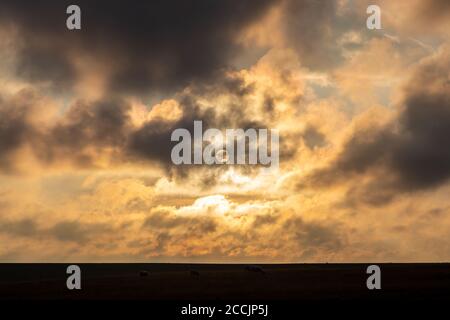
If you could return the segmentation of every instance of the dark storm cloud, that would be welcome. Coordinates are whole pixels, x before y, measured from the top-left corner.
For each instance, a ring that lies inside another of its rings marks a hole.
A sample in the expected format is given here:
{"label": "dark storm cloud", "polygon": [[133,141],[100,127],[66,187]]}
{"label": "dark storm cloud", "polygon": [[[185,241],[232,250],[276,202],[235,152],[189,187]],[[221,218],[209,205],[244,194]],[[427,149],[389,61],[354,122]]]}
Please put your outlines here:
{"label": "dark storm cloud", "polygon": [[[242,128],[245,130],[248,128],[265,128],[262,124],[256,123],[249,120],[242,116],[236,125],[231,125],[231,118],[224,119],[223,116],[219,116],[212,108],[201,110],[196,105],[184,104],[182,103],[184,114],[182,118],[174,122],[169,122],[162,120],[155,120],[148,122],[138,129],[130,134],[126,152],[132,158],[143,161],[155,161],[161,164],[167,169],[171,169],[172,174],[179,176],[180,178],[185,176],[187,171],[199,169],[203,166],[195,166],[185,165],[173,166],[171,158],[171,150],[177,142],[171,142],[171,135],[174,130],[180,128],[187,129],[193,138],[194,134],[194,121],[201,120],[203,126],[203,130],[210,128],[217,128],[221,129],[230,128]],[[211,167],[207,166],[211,170],[225,170],[225,165]],[[206,185],[213,183],[214,179],[212,179],[207,182],[205,180]],[[208,175],[209,179],[215,176]],[[230,110],[230,115],[234,113]]]}
{"label": "dark storm cloud", "polygon": [[447,181],[450,176],[450,148],[448,144],[448,137],[450,137],[450,86],[447,84],[446,92],[435,94],[413,95],[406,100],[407,108],[401,119],[403,125],[406,129],[403,137],[399,138],[392,157],[392,168],[399,174],[402,179],[402,186],[406,188],[419,189],[437,186]]}
{"label": "dark storm cloud", "polygon": [[38,155],[40,159],[50,163],[62,158],[72,158],[77,164],[89,166],[92,162],[87,152],[89,148],[94,147],[98,152],[105,148],[116,148],[119,154],[124,146],[131,127],[130,120],[128,114],[130,107],[127,103],[119,99],[106,99],[92,103],[88,103],[81,101],[76,102],[66,113],[64,117],[40,136],[41,139],[36,141],[34,145],[35,151]]}
{"label": "dark storm cloud", "polygon": [[29,45],[19,50],[18,55],[17,75],[33,82],[51,82],[54,89],[71,87],[75,81],[75,71],[68,58],[59,52],[55,52],[53,49],[42,49]]}
{"label": "dark storm cloud", "polygon": [[396,121],[380,128],[376,128],[362,132],[355,132],[353,136],[346,144],[343,150],[330,167],[319,170],[309,177],[309,183],[322,186],[347,180],[361,174],[367,174],[372,175],[374,180],[365,185],[360,186],[358,193],[360,199],[373,204],[387,202],[400,192],[408,192],[435,188],[447,182],[450,177],[450,148],[448,142],[450,135],[450,83],[448,79],[450,68],[450,61],[448,53],[443,53],[419,67],[405,89],[403,102],[404,108]]}
{"label": "dark storm cloud", "polygon": [[[130,133],[126,151],[131,157],[136,156],[142,160],[155,160],[162,164],[168,168],[175,169],[174,174],[184,176],[187,170],[192,170],[202,166],[179,166],[173,167],[171,159],[171,151],[176,142],[171,142],[171,135],[174,130],[180,128],[187,129],[193,138],[194,134],[194,121],[202,121],[203,131],[209,128],[216,128],[220,130],[224,130],[228,128],[241,128],[245,130],[249,128],[268,128],[266,124],[251,119],[246,111],[247,107],[241,98],[251,92],[251,86],[244,86],[242,82],[238,79],[232,78],[223,78],[208,85],[193,86],[192,92],[181,94],[178,98],[180,106],[183,111],[182,117],[175,121],[168,121],[160,119],[152,120],[146,123],[140,128]],[[199,106],[198,99],[202,97],[202,93],[207,95],[234,94],[237,98],[237,102],[223,103],[220,107],[224,110],[220,110],[218,105],[210,105],[202,107]],[[225,166],[217,166],[215,170],[223,170]]]}
{"label": "dark storm cloud", "polygon": [[78,79],[72,59],[82,57],[91,57],[95,63],[107,65],[111,73],[109,84],[111,90],[142,93],[154,89],[170,89],[184,85],[194,80],[210,79],[229,66],[229,62],[239,51],[239,46],[235,40],[241,30],[263,14],[276,0],[261,0],[257,1],[243,0],[212,1],[208,0],[120,1],[93,1],[81,0],[74,2],[82,9],[82,31],[69,31],[66,27],[66,8],[74,1],[13,1],[7,0],[0,3],[0,19],[3,25],[12,24],[18,32],[18,74],[30,80],[39,81],[51,80],[54,86],[63,88],[71,86]]}
{"label": "dark storm cloud", "polygon": [[9,152],[17,148],[22,142],[26,134],[27,128],[25,117],[26,110],[17,108],[0,106],[0,157],[4,156]]}
{"label": "dark storm cloud", "polygon": [[171,150],[176,142],[171,142],[171,135],[174,130],[180,128],[187,129],[193,136],[194,126],[194,120],[202,120],[204,125],[210,123],[215,114],[213,110],[202,112],[195,102],[189,98],[185,98],[181,103],[183,114],[182,118],[174,122],[170,122],[163,120],[154,120],[146,123],[139,129],[131,133],[128,148],[131,155],[136,155],[141,158],[150,160],[153,159],[167,164],[171,164]]}
{"label": "dark storm cloud", "polygon": [[33,136],[33,129],[30,124],[29,117],[33,107],[31,101],[34,101],[35,96],[31,91],[23,90],[13,97],[3,98],[0,95],[0,171],[7,171],[15,169],[14,168],[12,155],[28,140]]}
{"label": "dark storm cloud", "polygon": [[[205,110],[197,108],[195,98],[188,94],[180,98],[184,116],[174,123],[159,119],[148,122],[139,128],[132,128],[128,114],[131,106],[120,99],[121,95],[128,92],[150,94],[157,90],[169,89],[173,92],[181,86],[190,84],[193,89],[192,96],[206,94],[214,95],[221,93],[234,95],[238,99],[252,92],[253,88],[238,77],[229,77],[224,73],[234,55],[239,54],[240,48],[235,41],[241,31],[260,17],[277,0],[245,1],[138,1],[125,3],[118,1],[76,1],[82,10],[82,31],[69,31],[66,27],[66,7],[73,2],[48,0],[39,2],[19,1],[1,1],[0,6],[0,28],[13,27],[17,52],[16,74],[37,84],[50,84],[52,89],[59,91],[72,88],[79,80],[76,66],[87,61],[107,68],[108,91],[103,99],[90,103],[79,98],[60,119],[47,127],[36,128],[27,118],[34,116],[28,107],[13,107],[9,101],[0,107],[0,169],[10,172],[15,165],[11,155],[23,145],[29,145],[42,162],[49,164],[65,160],[82,167],[94,167],[96,159],[105,150],[113,154],[112,160],[119,162],[131,160],[154,161],[168,165],[172,146],[170,136],[175,128],[186,128],[192,133],[194,120],[202,120],[205,127],[222,127],[237,123],[244,128],[258,125],[246,116],[244,108],[237,102],[227,115],[219,115],[214,109],[218,106],[211,106]],[[31,105],[34,99],[30,96]]]}
{"label": "dark storm cloud", "polygon": [[[27,146],[42,164],[66,163],[85,168],[96,167],[99,159],[108,160],[111,165],[129,162],[160,164],[164,168],[181,177],[185,176],[188,170],[201,166],[173,166],[170,155],[173,147],[176,143],[171,141],[171,134],[175,129],[185,128],[193,135],[194,120],[202,120],[204,130],[211,128],[225,129],[230,128],[267,128],[266,124],[254,121],[247,112],[246,96],[252,92],[252,85],[246,85],[240,77],[226,76],[208,84],[190,85],[190,92],[184,92],[175,96],[182,111],[182,116],[177,120],[166,120],[160,117],[154,118],[137,127],[131,121],[130,114],[132,107],[130,103],[123,99],[111,96],[94,101],[77,100],[69,106],[63,114],[51,122],[38,125],[34,118],[40,110],[39,101],[43,98],[33,91],[23,91],[0,102],[0,151],[0,168],[5,172],[12,172],[16,165],[20,165],[20,159],[14,158],[15,152],[23,146]],[[222,95],[232,96],[231,102],[221,103],[220,109],[214,104],[204,105],[204,101]],[[203,100],[203,106],[200,107],[199,100]]]}
{"label": "dark storm cloud", "polygon": [[95,165],[95,158],[108,150],[110,159],[119,162],[125,158],[126,143],[131,132],[131,125],[128,113],[130,109],[129,104],[119,99],[107,99],[94,102],[76,101],[60,119],[51,124],[46,124],[33,120],[41,110],[39,108],[39,96],[32,91],[23,90],[14,96],[0,102],[0,170],[6,173],[15,172],[20,165],[22,159],[16,153],[24,146],[33,151],[37,159],[44,164],[50,164],[60,161],[68,161],[80,167],[91,167]]}

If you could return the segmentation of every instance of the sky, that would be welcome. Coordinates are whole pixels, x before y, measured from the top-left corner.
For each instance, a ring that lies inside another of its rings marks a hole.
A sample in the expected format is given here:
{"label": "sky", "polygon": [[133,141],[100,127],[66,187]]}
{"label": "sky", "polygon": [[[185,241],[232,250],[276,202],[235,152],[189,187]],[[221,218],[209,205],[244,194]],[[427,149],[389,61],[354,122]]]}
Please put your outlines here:
{"label": "sky", "polygon": [[[324,262],[437,262],[450,260],[450,46],[450,2],[446,0],[291,0],[69,1],[0,1],[0,262],[203,262],[226,263],[251,262],[289,263]],[[273,128],[280,131],[280,169],[269,172],[253,165],[173,165],[171,133],[178,128],[192,129],[194,120],[201,120],[207,128]],[[82,30],[66,29],[66,7],[76,3],[81,9]],[[369,30],[366,26],[368,5],[380,6],[382,30]]]}

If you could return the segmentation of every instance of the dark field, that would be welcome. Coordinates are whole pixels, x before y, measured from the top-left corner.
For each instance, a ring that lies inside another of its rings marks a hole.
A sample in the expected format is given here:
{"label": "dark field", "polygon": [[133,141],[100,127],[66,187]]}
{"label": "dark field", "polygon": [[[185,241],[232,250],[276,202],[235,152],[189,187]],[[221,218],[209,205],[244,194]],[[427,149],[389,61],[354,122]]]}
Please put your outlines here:
{"label": "dark field", "polygon": [[[259,265],[263,272],[245,270],[247,265],[171,264],[79,264],[82,271],[82,290],[67,290],[66,285],[66,269],[69,264],[1,264],[0,269],[0,299],[112,299],[218,301],[223,300],[294,300],[309,301],[332,300],[365,300],[380,299],[387,300],[406,299],[421,300],[425,299],[450,300],[450,264],[379,264],[382,273],[381,280],[382,290],[368,290],[366,286],[366,269],[369,264],[302,264],[280,265]],[[144,275],[139,273],[146,270]]]}

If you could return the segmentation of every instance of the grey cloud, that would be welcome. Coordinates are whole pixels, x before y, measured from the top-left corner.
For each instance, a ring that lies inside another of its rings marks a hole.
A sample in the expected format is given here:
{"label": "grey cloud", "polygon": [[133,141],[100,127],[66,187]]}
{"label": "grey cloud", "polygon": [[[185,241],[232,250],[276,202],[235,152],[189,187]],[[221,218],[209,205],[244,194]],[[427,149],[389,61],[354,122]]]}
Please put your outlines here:
{"label": "grey cloud", "polygon": [[307,248],[313,247],[316,249],[323,249],[336,251],[342,249],[346,242],[345,238],[339,231],[338,225],[332,224],[326,224],[319,222],[309,221],[307,222],[299,217],[292,217],[285,222],[283,226],[284,233],[285,232],[292,235],[303,250],[307,250]]}
{"label": "grey cloud", "polygon": [[75,221],[65,221],[56,224],[47,230],[44,231],[44,233],[60,241],[66,241],[83,243],[88,241],[97,236],[107,233],[112,232],[112,229],[110,225],[101,223],[92,223],[88,224],[82,223]]}
{"label": "grey cloud", "polygon": [[[296,50],[299,56],[300,62],[305,66],[315,70],[322,70],[336,66],[344,60],[342,48],[339,42],[341,36],[347,32],[356,31],[366,38],[377,35],[368,34],[366,28],[362,28],[365,24],[365,15],[355,10],[348,10],[342,15],[338,15],[338,6],[337,1],[295,0],[285,0],[283,3],[283,30],[289,45]],[[350,47],[348,46],[344,49],[351,50],[358,49],[357,44]],[[352,7],[351,3],[348,7]]]}
{"label": "grey cloud", "polygon": [[35,143],[35,150],[41,159],[47,162],[51,162],[69,158],[80,165],[85,166],[91,165],[93,161],[85,150],[91,146],[100,151],[104,148],[118,148],[117,152],[121,153],[127,139],[131,126],[128,114],[130,106],[119,99],[108,99],[92,103],[87,103],[79,101],[72,105],[64,117],[47,131],[42,134],[40,143]]}
{"label": "grey cloud", "polygon": [[74,67],[68,57],[64,56],[61,52],[56,52],[51,49],[44,49],[32,47],[26,47],[19,50],[18,57],[17,74],[23,78],[38,83],[51,82],[53,86],[53,89],[67,88],[73,85],[76,79],[76,72]]}
{"label": "grey cloud", "polygon": [[326,138],[319,130],[314,127],[309,126],[303,133],[303,138],[307,147],[311,149],[318,147],[318,148],[322,147],[326,145]]}
{"label": "grey cloud", "polygon": [[29,121],[29,115],[32,110],[32,103],[29,102],[34,100],[35,96],[31,91],[22,90],[15,96],[11,98],[0,98],[0,171],[7,171],[14,170],[14,159],[11,158],[14,154],[24,143],[32,138],[34,131]]}
{"label": "grey cloud", "polygon": [[276,223],[279,219],[280,217],[277,215],[269,214],[265,214],[267,215],[256,215],[252,224],[253,229],[254,228],[259,228],[268,225],[272,225]]}
{"label": "grey cloud", "polygon": [[361,132],[356,132],[330,166],[315,172],[308,179],[308,183],[319,186],[350,180],[356,176],[368,173],[372,175],[377,182],[371,182],[367,184],[364,193],[369,194],[378,189],[385,191],[379,192],[368,198],[378,203],[380,199],[389,202],[397,193],[432,189],[438,187],[447,182],[450,177],[450,149],[447,141],[450,134],[450,89],[448,81],[448,75],[450,68],[450,58],[444,53],[420,66],[404,90],[403,110],[397,120],[385,126]]}
{"label": "grey cloud", "polygon": [[183,228],[185,233],[194,234],[199,234],[204,235],[210,233],[215,232],[217,228],[217,223],[214,218],[210,217],[201,216],[197,217],[189,217],[177,216],[167,211],[156,211],[151,214],[148,218],[146,218],[142,225],[142,229],[157,230],[167,230],[169,231],[176,228],[181,227]]}
{"label": "grey cloud", "polygon": [[72,242],[85,243],[93,239],[94,237],[103,235],[112,232],[112,228],[110,225],[101,223],[83,223],[76,221],[65,221],[59,222],[48,228],[40,226],[34,218],[22,218],[24,219],[14,220],[0,219],[0,233],[2,233],[18,237],[43,239],[48,238],[66,242],[67,241]]}
{"label": "grey cloud", "polygon": [[16,236],[23,236],[30,237],[37,236],[39,230],[37,225],[34,220],[29,218],[19,220],[15,221],[11,221],[5,220],[0,221],[0,232]]}

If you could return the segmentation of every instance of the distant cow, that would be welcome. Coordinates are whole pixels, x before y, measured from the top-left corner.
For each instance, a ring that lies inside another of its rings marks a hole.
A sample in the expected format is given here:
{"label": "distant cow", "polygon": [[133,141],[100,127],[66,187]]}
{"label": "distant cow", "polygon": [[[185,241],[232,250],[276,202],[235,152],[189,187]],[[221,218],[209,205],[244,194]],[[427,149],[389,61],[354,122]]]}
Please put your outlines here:
{"label": "distant cow", "polygon": [[141,270],[139,273],[140,278],[141,277],[145,277],[149,275],[149,272],[145,270]]}
{"label": "distant cow", "polygon": [[265,274],[265,272],[260,266],[252,265],[247,265],[246,267],[245,265],[245,270],[251,272],[260,273]]}
{"label": "distant cow", "polygon": [[199,277],[200,275],[200,273],[199,272],[194,270],[190,270],[190,275],[194,277]]}

